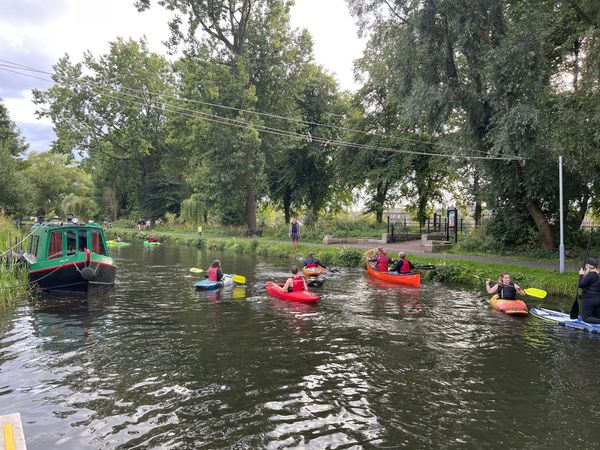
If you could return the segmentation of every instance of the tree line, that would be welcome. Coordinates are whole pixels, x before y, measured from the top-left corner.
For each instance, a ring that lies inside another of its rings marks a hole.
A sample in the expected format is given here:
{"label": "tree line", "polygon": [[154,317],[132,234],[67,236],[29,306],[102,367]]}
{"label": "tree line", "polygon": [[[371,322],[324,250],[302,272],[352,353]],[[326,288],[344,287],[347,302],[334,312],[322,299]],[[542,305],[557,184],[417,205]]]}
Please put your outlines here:
{"label": "tree line", "polygon": [[[401,200],[422,223],[446,192],[451,192],[460,207],[470,206],[477,223],[485,206],[492,215],[485,228],[502,245],[538,245],[545,249],[554,248],[558,215],[558,155],[564,155],[564,189],[568,228],[577,230],[586,214],[598,206],[600,48],[599,42],[600,6],[592,0],[539,1],[439,0],[346,0],[369,43],[354,68],[360,88],[354,95],[340,90],[333,77],[315,62],[309,32],[290,27],[290,2],[282,0],[139,0],[135,3],[141,14],[149,8],[165,8],[175,13],[167,49],[180,55],[175,61],[149,51],[145,42],[117,39],[105,55],[84,54],[82,62],[73,63],[67,54],[55,64],[51,89],[33,91],[39,114],[51,118],[57,135],[51,154],[21,158],[25,145],[4,111],[9,138],[1,137],[7,176],[2,181],[0,199],[5,209],[56,207],[68,197],[73,206],[91,207],[99,217],[142,216],[156,218],[175,212],[191,223],[215,218],[224,224],[246,224],[251,231],[257,228],[257,204],[270,204],[284,211],[286,222],[292,213],[302,211],[314,216],[350,205],[358,188],[368,196],[367,207],[381,222],[384,209]],[[59,161],[68,172],[49,176],[19,176],[39,165]],[[63,187],[55,182],[60,174],[68,180]],[[81,154],[81,160],[68,162],[74,151]],[[36,199],[30,185],[40,186]]]}

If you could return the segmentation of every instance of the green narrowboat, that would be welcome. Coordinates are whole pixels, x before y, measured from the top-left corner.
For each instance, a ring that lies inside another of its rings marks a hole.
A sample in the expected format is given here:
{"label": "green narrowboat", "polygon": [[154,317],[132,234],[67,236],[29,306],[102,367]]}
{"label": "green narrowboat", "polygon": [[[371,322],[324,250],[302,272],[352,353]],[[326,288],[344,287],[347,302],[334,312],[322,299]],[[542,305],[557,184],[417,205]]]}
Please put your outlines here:
{"label": "green narrowboat", "polygon": [[62,293],[87,293],[93,290],[114,286],[116,267],[108,252],[103,228],[99,225],[92,222],[81,224],[75,218],[64,222],[44,222],[33,226],[30,237],[28,249],[23,255],[29,271],[29,281],[38,285],[42,291]]}

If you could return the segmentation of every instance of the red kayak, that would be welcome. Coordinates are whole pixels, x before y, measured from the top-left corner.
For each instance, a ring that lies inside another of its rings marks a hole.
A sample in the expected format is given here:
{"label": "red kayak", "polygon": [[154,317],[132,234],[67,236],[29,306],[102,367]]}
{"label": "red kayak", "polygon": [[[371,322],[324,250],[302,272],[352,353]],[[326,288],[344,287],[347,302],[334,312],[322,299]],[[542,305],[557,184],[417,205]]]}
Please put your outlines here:
{"label": "red kayak", "polygon": [[312,293],[308,291],[283,292],[276,288],[275,285],[282,287],[285,283],[274,283],[269,281],[265,283],[267,292],[273,296],[282,299],[290,301],[299,302],[317,302],[319,299],[319,297]]}
{"label": "red kayak", "polygon": [[400,274],[392,272],[381,272],[377,270],[367,261],[366,265],[369,275],[375,278],[397,284],[401,284],[407,286],[419,288],[420,286],[420,274],[411,273],[407,274]]}

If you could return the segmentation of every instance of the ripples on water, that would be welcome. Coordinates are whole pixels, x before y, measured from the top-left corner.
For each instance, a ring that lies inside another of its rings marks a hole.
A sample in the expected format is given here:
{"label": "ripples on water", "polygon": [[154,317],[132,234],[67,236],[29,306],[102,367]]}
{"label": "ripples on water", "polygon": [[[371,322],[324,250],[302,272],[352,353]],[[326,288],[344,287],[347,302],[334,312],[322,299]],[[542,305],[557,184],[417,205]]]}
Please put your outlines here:
{"label": "ripples on water", "polygon": [[134,448],[459,448],[586,448],[599,437],[598,337],[528,319],[516,319],[489,310],[474,292],[428,283],[419,290],[398,287],[370,279],[360,270],[327,275],[319,305],[293,304],[266,296],[263,281],[286,278],[289,264],[284,260],[265,261],[237,255],[220,255],[226,271],[248,276],[247,286],[229,287],[216,292],[194,291],[193,284],[199,277],[188,272],[190,267],[206,267],[214,256],[188,248],[140,248],[136,246],[118,249],[118,286],[113,290],[70,305],[24,306],[0,318],[0,413],[21,412],[29,449]]}

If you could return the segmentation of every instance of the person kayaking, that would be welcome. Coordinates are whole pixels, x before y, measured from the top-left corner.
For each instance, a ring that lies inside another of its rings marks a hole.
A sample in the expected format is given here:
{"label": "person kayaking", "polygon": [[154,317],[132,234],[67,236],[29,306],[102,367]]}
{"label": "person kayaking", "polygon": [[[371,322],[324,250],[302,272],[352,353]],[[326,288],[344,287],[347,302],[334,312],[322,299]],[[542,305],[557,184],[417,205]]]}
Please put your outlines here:
{"label": "person kayaking", "polygon": [[583,289],[581,316],[584,322],[595,324],[600,324],[600,279],[598,265],[598,258],[591,257],[586,260],[585,267],[579,270],[579,282],[578,287]]}
{"label": "person kayaking", "polygon": [[210,267],[205,278],[206,278],[210,281],[218,282],[222,281],[224,276],[222,271],[221,270],[221,264],[220,260],[217,259],[212,262]]}
{"label": "person kayaking", "polygon": [[292,241],[292,245],[294,251],[298,249],[298,245],[301,229],[300,223],[299,223],[295,217],[292,217],[290,223],[288,233],[289,237]]}
{"label": "person kayaking", "polygon": [[123,242],[123,237],[121,235],[117,235],[116,240],[116,242]]}
{"label": "person kayaking", "polygon": [[388,272],[389,268],[389,258],[384,249],[382,248],[376,261],[376,269],[381,272]]}
{"label": "person kayaking", "polygon": [[409,260],[407,260],[404,252],[400,251],[398,254],[398,260],[393,262],[390,268],[390,271],[394,271],[400,274],[407,274],[411,272],[415,267]]}
{"label": "person kayaking", "polygon": [[511,276],[507,273],[502,273],[498,281],[494,286],[490,286],[490,278],[486,278],[486,289],[489,294],[498,294],[501,299],[512,300],[516,300],[516,296],[517,292],[520,295],[525,296],[526,294],[521,287],[517,284],[511,282]]}
{"label": "person kayaking", "polygon": [[298,274],[298,266],[291,266],[291,271],[292,277],[288,278],[285,283],[282,287],[275,285],[280,290],[283,292],[288,292],[309,291],[305,280],[302,276]]}
{"label": "person kayaking", "polygon": [[318,259],[314,257],[314,252],[308,252],[307,257],[304,262],[304,267],[308,268],[312,268],[321,267],[326,268]]}
{"label": "person kayaking", "polygon": [[151,234],[150,236],[149,234],[148,240],[147,238],[148,242],[157,242],[155,237]]}

